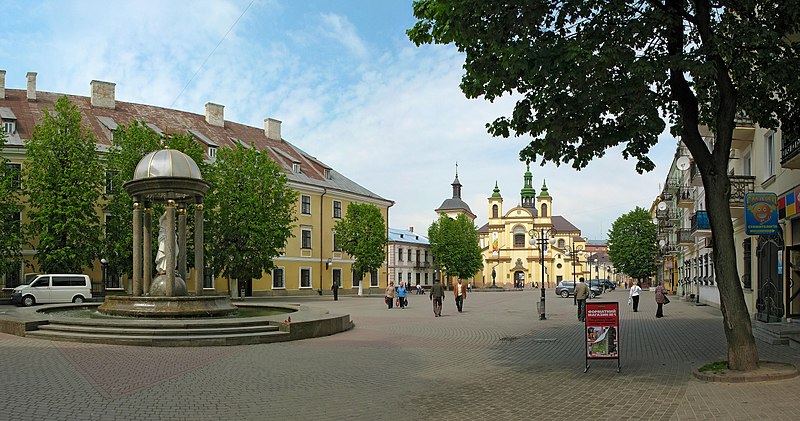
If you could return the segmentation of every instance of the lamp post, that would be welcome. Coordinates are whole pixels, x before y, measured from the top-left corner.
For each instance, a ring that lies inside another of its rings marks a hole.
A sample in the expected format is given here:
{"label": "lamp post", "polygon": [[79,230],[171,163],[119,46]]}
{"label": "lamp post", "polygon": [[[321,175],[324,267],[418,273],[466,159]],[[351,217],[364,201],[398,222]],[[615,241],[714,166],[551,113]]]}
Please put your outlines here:
{"label": "lamp post", "polygon": [[[583,254],[583,246],[575,246],[574,243],[571,243],[571,247],[570,256],[572,260],[573,278],[574,285],[577,285],[576,269],[577,263],[578,258]],[[574,305],[577,305],[577,297],[573,294],[574,301]]]}
{"label": "lamp post", "polygon": [[555,242],[555,238],[548,238],[552,233],[552,229],[547,229],[541,228],[537,231],[536,229],[531,229],[528,233],[530,237],[529,243],[531,246],[538,244],[540,249],[541,273],[542,273],[540,306],[539,310],[540,314],[540,320],[546,320],[545,309],[545,270],[544,255],[548,242],[553,243]]}

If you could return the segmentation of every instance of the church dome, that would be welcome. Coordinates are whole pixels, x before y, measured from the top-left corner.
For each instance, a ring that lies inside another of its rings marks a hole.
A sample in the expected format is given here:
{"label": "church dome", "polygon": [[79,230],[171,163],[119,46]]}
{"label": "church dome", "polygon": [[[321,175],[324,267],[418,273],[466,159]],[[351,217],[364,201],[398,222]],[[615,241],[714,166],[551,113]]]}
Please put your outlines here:
{"label": "church dome", "polygon": [[152,152],[143,157],[137,165],[134,173],[133,180],[139,180],[160,177],[177,177],[190,178],[203,180],[198,166],[192,158],[180,151],[172,149],[164,149]]}

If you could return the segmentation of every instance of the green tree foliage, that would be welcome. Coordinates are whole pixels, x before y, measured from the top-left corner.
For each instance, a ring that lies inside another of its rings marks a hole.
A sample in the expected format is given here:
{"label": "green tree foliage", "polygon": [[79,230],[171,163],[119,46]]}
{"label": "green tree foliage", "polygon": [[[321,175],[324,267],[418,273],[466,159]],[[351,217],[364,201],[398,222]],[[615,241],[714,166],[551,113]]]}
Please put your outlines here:
{"label": "green tree foliage", "polygon": [[[19,188],[18,182],[20,175],[17,171],[10,168],[7,160],[0,154],[0,274],[13,270],[19,270],[21,259],[21,247],[23,240],[19,216],[20,209],[18,192]],[[5,131],[0,128],[0,151],[4,148],[7,138]]]}
{"label": "green tree foliage", "polygon": [[387,229],[379,208],[372,204],[350,203],[347,208],[345,218],[337,222],[334,229],[337,240],[342,250],[354,258],[352,269],[357,279],[361,279],[364,274],[372,272],[380,267],[386,261]]}
{"label": "green tree foliage", "polygon": [[443,214],[428,228],[428,235],[433,257],[436,263],[445,270],[446,275],[466,279],[470,278],[483,268],[483,263],[477,230],[473,223],[465,215],[460,214],[454,219]]}
{"label": "green tree foliage", "polygon": [[[203,159],[204,149],[189,133],[179,133],[164,135],[157,134],[143,122],[135,121],[127,125],[121,125],[115,130],[111,148],[106,156],[106,172],[107,182],[113,189],[107,196],[106,212],[110,216],[105,228],[106,232],[103,255],[108,261],[109,276],[132,274],[132,199],[122,186],[132,180],[136,166],[146,154],[166,147],[182,151],[192,158],[199,166],[203,175],[207,174],[207,165]],[[154,211],[154,233],[158,232],[158,215],[163,212],[163,206],[158,206]],[[187,255],[191,256],[193,247],[193,236],[188,235]],[[193,212],[187,212],[187,223],[193,231]],[[155,235],[153,241],[153,260],[157,247]],[[190,266],[194,263],[191,258],[187,262]]]}
{"label": "green tree foliage", "polygon": [[80,273],[84,267],[89,267],[100,252],[100,223],[96,206],[101,195],[103,176],[92,133],[81,126],[81,115],[76,106],[64,97],[56,102],[53,111],[45,110],[40,123],[34,128],[31,139],[25,143],[29,164],[24,167],[23,189],[29,200],[28,222],[26,226],[26,233],[30,239],[38,238],[36,255],[40,271],[47,273]]}
{"label": "green tree foliage", "polygon": [[619,217],[613,224],[608,234],[608,253],[615,268],[624,273],[637,279],[646,278],[656,273],[657,267],[656,263],[657,251],[657,226],[652,223],[650,214],[644,208],[636,207],[635,209]]}
{"label": "green tree foliage", "polygon": [[[758,355],[738,274],[729,205],[730,183],[727,171],[736,114],[741,113],[762,127],[782,127],[788,137],[800,133],[800,80],[795,73],[800,61],[800,8],[795,0],[714,2],[710,0],[612,0],[601,2],[582,0],[549,1],[545,0],[417,0],[412,9],[419,20],[407,34],[418,45],[426,43],[455,44],[466,56],[461,87],[467,97],[494,100],[509,93],[518,98],[513,113],[486,125],[493,136],[529,136],[533,139],[520,153],[520,158],[570,164],[580,170],[593,158],[603,156],[608,148],[622,144],[623,157],[637,159],[637,171],[651,171],[655,164],[646,156],[666,126],[661,117],[667,117],[673,134],[680,137],[690,151],[703,179],[706,204],[715,241],[714,258],[728,347],[728,361],[733,370],[757,369]],[[702,123],[714,131],[713,147],[708,147],[698,131]]]}
{"label": "green tree foliage", "polygon": [[274,257],[280,255],[293,231],[296,192],[287,187],[287,178],[276,163],[270,159],[266,151],[261,152],[238,145],[234,148],[224,148],[219,151],[216,160],[209,173],[209,180],[212,184],[212,192],[207,195],[206,208],[208,222],[206,228],[206,247],[209,251],[209,258],[215,273],[242,282],[261,277],[264,271],[272,270]]}

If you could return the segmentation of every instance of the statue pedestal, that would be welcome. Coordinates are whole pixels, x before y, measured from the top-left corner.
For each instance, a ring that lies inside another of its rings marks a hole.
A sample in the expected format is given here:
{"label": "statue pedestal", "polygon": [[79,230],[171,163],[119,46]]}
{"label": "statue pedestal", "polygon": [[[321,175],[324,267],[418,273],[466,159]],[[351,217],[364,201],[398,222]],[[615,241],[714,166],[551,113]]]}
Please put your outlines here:
{"label": "statue pedestal", "polygon": [[[149,295],[155,297],[166,297],[166,292],[167,274],[160,274],[152,281],[150,286]],[[187,288],[184,280],[176,275],[175,277],[174,296],[188,296]]]}

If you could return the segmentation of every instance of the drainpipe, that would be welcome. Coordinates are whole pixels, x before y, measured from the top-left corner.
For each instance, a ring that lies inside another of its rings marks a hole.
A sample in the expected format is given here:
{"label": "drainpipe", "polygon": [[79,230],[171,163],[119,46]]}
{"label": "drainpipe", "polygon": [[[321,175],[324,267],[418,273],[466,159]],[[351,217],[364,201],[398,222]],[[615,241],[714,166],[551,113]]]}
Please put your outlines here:
{"label": "drainpipe", "polygon": [[319,287],[318,294],[322,297],[323,285],[323,271],[324,259],[323,254],[324,250],[323,245],[323,236],[324,232],[323,227],[323,217],[324,201],[324,197],[327,192],[327,188],[323,188],[323,192],[320,197],[320,208],[319,212],[320,216],[320,224],[319,235],[320,239],[319,244],[320,244],[319,267]]}

